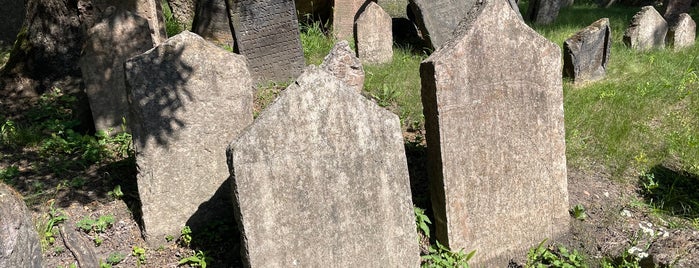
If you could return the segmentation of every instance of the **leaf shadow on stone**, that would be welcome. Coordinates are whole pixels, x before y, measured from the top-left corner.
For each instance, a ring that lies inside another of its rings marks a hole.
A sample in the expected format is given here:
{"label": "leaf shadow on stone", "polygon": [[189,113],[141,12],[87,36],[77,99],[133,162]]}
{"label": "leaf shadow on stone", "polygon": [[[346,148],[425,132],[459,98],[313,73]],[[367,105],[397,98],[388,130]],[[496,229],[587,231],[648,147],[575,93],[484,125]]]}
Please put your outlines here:
{"label": "leaf shadow on stone", "polygon": [[[642,195],[646,203],[663,211],[669,214],[691,220],[699,217],[699,176],[673,167],[662,165],[656,165],[645,176],[647,177],[639,179],[639,189],[642,189]],[[649,175],[652,179],[653,183],[648,179]]]}

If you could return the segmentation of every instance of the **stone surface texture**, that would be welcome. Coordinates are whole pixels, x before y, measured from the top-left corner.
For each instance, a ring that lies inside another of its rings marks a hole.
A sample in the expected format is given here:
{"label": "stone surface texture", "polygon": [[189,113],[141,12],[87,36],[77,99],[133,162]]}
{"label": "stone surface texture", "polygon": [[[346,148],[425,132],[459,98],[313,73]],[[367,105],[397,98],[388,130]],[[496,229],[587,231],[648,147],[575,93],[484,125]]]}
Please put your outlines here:
{"label": "stone surface texture", "polygon": [[148,244],[161,243],[166,235],[178,235],[181,229],[201,204],[210,199],[228,177],[225,152],[226,145],[237,136],[243,128],[252,122],[253,85],[244,57],[227,51],[186,30],[145,53],[130,59],[125,64],[129,102],[133,115],[132,126],[138,171],[137,182],[142,206],[144,229]]}
{"label": "stone surface texture", "polygon": [[410,7],[415,17],[415,22],[423,36],[433,49],[437,49],[454,35],[452,34],[463,18],[465,18],[469,11],[475,4],[478,0],[410,0]]}
{"label": "stone surface texture", "polygon": [[516,254],[525,254],[528,249],[546,239],[553,239],[567,232],[569,224],[561,66],[561,52],[559,47],[538,34],[526,25],[509,6],[506,1],[490,0],[477,6],[456,32],[456,37],[435,52],[421,64],[422,96],[426,126],[428,172],[437,240],[453,249],[476,250],[477,254],[469,263],[476,267],[506,267],[510,258]]}
{"label": "stone surface texture", "polygon": [[407,14],[408,4],[408,0],[377,0],[376,3],[380,5],[392,18],[408,18]]}
{"label": "stone surface texture", "polygon": [[561,0],[531,0],[526,14],[527,20],[537,24],[545,25],[553,23],[557,17],[562,4]]}
{"label": "stone surface texture", "polygon": [[153,44],[159,44],[168,38],[165,29],[165,25],[161,3],[159,0],[93,0],[93,5],[97,10],[102,11],[107,10],[108,6],[113,6],[118,9],[122,9],[133,12],[149,21],[150,33],[153,39]]}
{"label": "stone surface texture", "polygon": [[353,37],[354,25],[356,19],[359,11],[362,6],[365,2],[364,0],[335,0],[333,10],[333,28],[332,30],[335,38],[339,40],[348,40]]}
{"label": "stone surface texture", "polygon": [[689,14],[683,13],[678,15],[674,25],[669,29],[667,36],[667,40],[669,45],[676,51],[682,50],[682,49],[694,46],[695,42],[696,34],[696,24]]}
{"label": "stone surface texture", "polygon": [[580,83],[602,79],[606,74],[606,70],[609,60],[611,48],[611,42],[612,36],[608,18],[603,18],[578,32],[564,42],[563,52],[564,64],[564,76],[572,78],[575,83]]}
{"label": "stone surface texture", "polygon": [[167,0],[168,3],[174,17],[177,21],[186,25],[192,25],[196,12],[197,4],[198,0]]}
{"label": "stone surface texture", "polygon": [[154,47],[147,20],[131,12],[121,9],[109,8],[104,14],[104,18],[89,30],[87,38],[80,61],[81,70],[96,130],[102,130],[114,134],[122,131],[123,119],[127,122],[131,122],[127,100],[124,70],[124,62],[129,58],[140,54]]}
{"label": "stone surface texture", "polygon": [[208,40],[221,45],[227,45],[234,48],[234,38],[230,22],[228,11],[225,0],[200,0],[198,3],[196,18],[192,26],[192,31],[198,34]]}
{"label": "stone surface texture", "polygon": [[293,0],[227,0],[238,49],[241,54],[247,57],[250,70],[256,82],[284,82],[295,78],[302,72],[305,65],[305,61],[300,39],[297,17]]}
{"label": "stone surface texture", "polygon": [[634,49],[642,51],[647,50],[664,48],[666,35],[668,30],[668,24],[660,14],[656,10],[653,6],[644,6],[639,12],[634,15],[630,24],[626,30],[623,37],[623,42],[628,46]]}
{"label": "stone surface texture", "polygon": [[324,59],[320,67],[324,70],[332,74],[340,80],[358,92],[362,91],[365,75],[363,67],[360,60],[356,57],[347,40],[341,40],[335,44],[329,53]]}
{"label": "stone surface texture", "polygon": [[417,267],[419,263],[419,251],[416,241],[414,217],[407,166],[399,120],[396,115],[380,107],[320,68],[311,66],[269,106],[231,145],[228,150],[234,194],[239,208],[236,219],[241,229],[244,257],[250,267]]}
{"label": "stone surface texture", "polygon": [[33,223],[31,214],[20,194],[10,187],[0,182],[0,267],[17,267],[42,268],[42,252],[38,234]]}
{"label": "stone surface texture", "polygon": [[22,26],[26,11],[25,4],[25,0],[0,0],[0,17],[2,17],[2,23],[0,23],[0,48],[11,48]]}
{"label": "stone surface texture", "polygon": [[392,20],[389,14],[384,11],[379,5],[373,2],[369,3],[360,15],[356,21],[356,44],[358,57],[363,63],[374,64],[380,64],[392,62],[393,54]]}

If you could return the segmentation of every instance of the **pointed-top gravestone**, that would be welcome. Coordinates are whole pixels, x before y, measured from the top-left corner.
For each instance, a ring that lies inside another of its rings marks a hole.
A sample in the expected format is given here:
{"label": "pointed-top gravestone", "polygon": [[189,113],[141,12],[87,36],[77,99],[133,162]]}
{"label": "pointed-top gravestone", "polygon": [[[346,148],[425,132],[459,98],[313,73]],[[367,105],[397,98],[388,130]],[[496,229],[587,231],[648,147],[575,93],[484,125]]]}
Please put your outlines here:
{"label": "pointed-top gravestone", "polygon": [[207,0],[198,2],[197,13],[196,19],[192,26],[193,31],[208,40],[221,45],[226,45],[232,48],[234,47],[234,39],[227,8],[225,0]]}
{"label": "pointed-top gravestone", "polygon": [[128,59],[154,47],[147,20],[131,12],[121,9],[110,8],[103,13],[104,18],[88,31],[88,37],[84,47],[80,62],[81,69],[96,130],[106,131],[113,134],[122,131],[122,126],[126,127],[124,121],[131,122],[127,100],[126,88],[124,72],[124,62]]}
{"label": "pointed-top gravestone", "polygon": [[228,177],[225,149],[230,140],[235,139],[242,129],[252,122],[253,85],[244,57],[227,51],[186,30],[145,53],[128,60],[125,65],[130,106],[133,114],[132,129],[138,169],[137,181],[142,208],[144,229],[148,244],[162,243],[167,235],[178,235],[182,227],[198,220],[203,221],[208,219],[190,219],[200,205],[210,199]]}
{"label": "pointed-top gravestone", "polygon": [[359,10],[365,2],[364,0],[335,0],[333,10],[333,33],[336,39],[341,40],[348,40],[353,37],[353,29],[355,20],[358,14]]}
{"label": "pointed-top gravestone", "polygon": [[247,58],[250,69],[254,78],[258,82],[268,82],[273,81],[277,82],[288,81],[297,77],[302,71],[305,65],[303,50],[301,44],[294,0],[227,0],[232,23],[239,52]]}
{"label": "pointed-top gravestone", "polygon": [[360,60],[355,55],[354,51],[351,49],[347,40],[343,40],[336,43],[329,53],[324,59],[320,67],[337,77],[337,78],[356,90],[357,92],[361,92],[362,90],[365,77],[365,73]]}
{"label": "pointed-top gravestone", "polygon": [[410,6],[415,16],[415,20],[416,24],[420,29],[425,39],[429,42],[431,47],[436,49],[452,37],[454,31],[457,27],[462,19],[465,18],[468,12],[478,0],[410,0]]}
{"label": "pointed-top gravestone", "polygon": [[396,115],[380,107],[320,68],[311,66],[269,106],[257,118],[228,149],[229,164],[233,183],[233,192],[238,204],[237,219],[242,235],[244,257],[250,267],[418,267],[419,258],[407,165],[399,119]]}
{"label": "pointed-top gravestone", "polygon": [[606,75],[606,69],[609,60],[611,48],[611,31],[608,18],[603,18],[578,32],[564,42],[564,76],[572,78],[576,84],[588,81],[593,81],[601,79]]}
{"label": "pointed-top gravestone", "polygon": [[675,25],[670,28],[667,35],[668,43],[676,51],[678,51],[688,47],[694,46],[695,42],[696,34],[696,24],[694,20],[687,13],[683,13],[679,15],[675,21]]}
{"label": "pointed-top gravestone", "polygon": [[559,47],[538,34],[526,25],[504,0],[488,0],[476,6],[457,31],[455,38],[436,51],[421,64],[422,93],[427,139],[428,168],[437,240],[454,250],[477,251],[471,263],[478,267],[505,267],[513,254],[521,254],[546,238],[553,239],[567,232],[569,223],[561,67],[561,56]]}
{"label": "pointed-top gravestone", "polygon": [[561,0],[531,0],[529,3],[529,7],[526,15],[528,20],[534,23],[539,24],[545,25],[553,23],[557,17],[562,4]]}
{"label": "pointed-top gravestone", "polygon": [[356,21],[356,44],[358,56],[362,62],[372,64],[381,64],[391,62],[393,57],[392,19],[379,5],[373,2],[369,3],[360,15]]}
{"label": "pointed-top gravestone", "polygon": [[644,6],[639,12],[634,15],[630,24],[626,30],[623,37],[623,42],[628,46],[636,50],[642,51],[657,48],[664,48],[666,35],[668,30],[668,25],[664,18],[659,14],[653,6]]}

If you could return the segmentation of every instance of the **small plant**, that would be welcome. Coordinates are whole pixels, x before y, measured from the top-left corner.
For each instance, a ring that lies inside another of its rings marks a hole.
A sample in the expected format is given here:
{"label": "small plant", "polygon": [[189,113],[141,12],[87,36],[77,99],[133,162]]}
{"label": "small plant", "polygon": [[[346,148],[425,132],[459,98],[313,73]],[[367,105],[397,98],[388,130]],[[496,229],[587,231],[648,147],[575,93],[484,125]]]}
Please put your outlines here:
{"label": "small plant", "polygon": [[78,228],[87,233],[93,230],[97,233],[103,233],[108,228],[112,226],[115,221],[114,217],[111,215],[102,215],[96,220],[86,217],[79,221],[76,225]]}
{"label": "small plant", "polygon": [[101,259],[99,262],[99,267],[102,268],[112,268],[112,265],[108,263],[104,262]]}
{"label": "small plant", "polygon": [[107,257],[106,262],[107,263],[113,265],[115,265],[119,263],[124,260],[125,256],[125,254],[118,252],[113,252]]}
{"label": "small plant", "polygon": [[55,208],[54,205],[55,204],[52,200],[49,206],[50,208],[48,215],[48,219],[42,229],[42,244],[45,248],[46,246],[54,244],[56,235],[57,235],[57,231],[55,227],[59,224],[65,221],[67,218],[60,209]]}
{"label": "small plant", "polygon": [[588,267],[582,255],[576,250],[570,251],[561,245],[556,249],[543,246],[547,240],[545,239],[536,247],[530,249],[527,255],[527,262],[525,267],[546,268],[550,267],[557,268],[569,268]]}
{"label": "small plant", "polygon": [[0,169],[0,181],[10,185],[13,185],[13,181],[16,176],[19,175],[19,168],[16,166],[12,165],[4,169]]}
{"label": "small plant", "polygon": [[17,133],[17,130],[14,121],[10,120],[6,120],[0,127],[0,144],[10,144]]}
{"label": "small plant", "polygon": [[432,224],[429,218],[425,213],[425,210],[421,208],[415,207],[414,206],[414,211],[416,220],[417,230],[418,232],[422,232],[425,236],[430,237],[430,229],[428,225],[428,224]]}
{"label": "small plant", "polygon": [[468,262],[475,254],[475,250],[467,254],[463,252],[463,250],[456,252],[451,251],[451,250],[437,241],[436,246],[432,245],[429,249],[429,254],[422,256],[423,264],[420,266],[424,268],[452,267],[469,268]]}
{"label": "small plant", "polygon": [[116,185],[113,190],[108,192],[108,195],[111,196],[116,199],[120,199],[123,198],[124,194],[121,189],[121,187],[120,185]]}
{"label": "small plant", "polygon": [[184,226],[181,231],[181,234],[179,240],[181,245],[186,246],[184,247],[189,247],[192,240],[192,235],[191,237],[192,232],[189,226]]}
{"label": "small plant", "polygon": [[196,252],[194,256],[192,256],[182,259],[178,262],[178,266],[181,265],[187,264],[191,267],[199,267],[206,268],[207,266],[207,261],[210,261],[211,259],[210,257],[206,256],[204,252],[200,250]]}
{"label": "small plant", "polygon": [[571,215],[574,218],[581,221],[585,220],[587,216],[586,211],[586,210],[582,204],[578,204],[575,206],[569,211]]}
{"label": "small plant", "polygon": [[146,262],[146,251],[144,248],[137,246],[133,246],[132,252],[132,256],[137,257],[137,262],[139,265],[147,263]]}
{"label": "small plant", "polygon": [[93,242],[94,242],[96,247],[99,247],[103,242],[105,240],[98,235],[95,235],[94,239],[93,237]]}
{"label": "small plant", "polygon": [[172,235],[167,235],[165,238],[167,242],[172,242],[174,240],[174,236]]}
{"label": "small plant", "polygon": [[655,175],[652,173],[644,173],[641,177],[641,181],[643,190],[647,193],[650,194],[654,192],[659,186],[658,182],[655,179]]}
{"label": "small plant", "polygon": [[396,90],[396,89],[385,84],[383,84],[382,89],[378,91],[378,92],[371,95],[371,96],[377,100],[378,105],[382,107],[386,107],[390,105],[396,101],[400,95],[400,91]]}

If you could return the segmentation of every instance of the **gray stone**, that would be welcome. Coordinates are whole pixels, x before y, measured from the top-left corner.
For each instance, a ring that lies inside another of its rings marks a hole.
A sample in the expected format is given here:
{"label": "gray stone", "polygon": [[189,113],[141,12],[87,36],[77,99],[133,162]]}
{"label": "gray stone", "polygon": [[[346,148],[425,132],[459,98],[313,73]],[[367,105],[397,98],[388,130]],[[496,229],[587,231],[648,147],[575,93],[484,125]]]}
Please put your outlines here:
{"label": "gray stone", "polygon": [[511,257],[525,252],[546,238],[553,239],[567,232],[569,223],[561,67],[561,53],[559,47],[529,28],[508,5],[506,1],[488,0],[476,7],[456,32],[456,37],[436,51],[421,64],[422,96],[426,126],[428,170],[437,240],[454,250],[477,251],[470,263],[477,267],[506,267]]}
{"label": "gray stone", "polygon": [[88,35],[80,61],[81,70],[96,130],[108,131],[114,134],[122,131],[123,119],[127,122],[131,122],[127,100],[124,70],[124,62],[129,58],[135,56],[154,47],[147,20],[126,10],[110,8],[104,15],[105,17],[88,31]]}
{"label": "gray stone", "polygon": [[356,21],[356,44],[358,56],[363,63],[375,64],[391,63],[393,55],[392,20],[389,14],[384,11],[379,5],[373,2],[369,3],[360,15]]}
{"label": "gray stone", "polygon": [[361,92],[364,84],[365,74],[360,60],[355,55],[354,51],[351,49],[347,40],[343,40],[336,43],[329,53],[324,59],[320,67],[324,70],[332,74],[340,80],[358,92]]}
{"label": "gray stone", "polygon": [[406,160],[398,117],[359,94],[327,72],[312,66],[284,91],[228,149],[229,164],[233,183],[233,192],[239,206],[236,218],[241,229],[244,256],[250,267],[418,267],[419,256]]}
{"label": "gray stone", "polygon": [[153,44],[159,44],[168,38],[165,29],[165,25],[161,3],[159,0],[93,0],[93,5],[98,11],[98,12],[107,10],[108,6],[114,6],[118,9],[122,9],[133,12],[142,17],[148,20],[150,28],[150,33],[153,39]]}
{"label": "gray stone", "polygon": [[234,39],[227,8],[225,0],[200,0],[198,3],[197,14],[196,19],[192,27],[192,31],[198,34],[208,40],[218,44],[234,47]]}
{"label": "gray stone", "polygon": [[166,235],[177,235],[186,222],[190,226],[200,219],[191,218],[200,205],[210,199],[228,177],[224,150],[229,141],[237,137],[238,133],[252,121],[253,89],[252,80],[244,57],[227,51],[188,31],[184,31],[145,53],[128,60],[125,65],[129,102],[133,117],[131,125],[136,153],[136,162],[139,169],[137,181],[142,207],[145,236],[149,244],[161,243]]}
{"label": "gray stone", "polygon": [[539,24],[545,25],[553,23],[556,19],[558,15],[559,11],[561,7],[561,0],[531,0],[529,3],[529,7],[526,15],[528,20],[534,23]]}
{"label": "gray stone", "polygon": [[167,0],[169,6],[174,17],[179,23],[187,25],[192,25],[195,17],[197,5],[198,0]]}
{"label": "gray stone", "polygon": [[305,61],[300,39],[297,17],[293,0],[227,0],[238,49],[241,54],[247,57],[250,70],[256,82],[283,81],[288,81],[295,78],[302,72],[305,65]]}
{"label": "gray stone", "polygon": [[415,22],[423,36],[432,48],[436,49],[452,37],[454,31],[462,19],[465,18],[470,9],[475,4],[477,0],[410,0],[410,6],[415,16]]}
{"label": "gray stone", "polygon": [[2,17],[2,23],[0,23],[0,49],[10,48],[14,43],[23,23],[26,11],[25,4],[25,0],[0,0],[0,17]]}
{"label": "gray stone", "polygon": [[623,41],[625,44],[633,49],[642,51],[657,48],[664,48],[666,35],[668,30],[668,24],[660,14],[656,10],[653,6],[644,6],[639,12],[634,15],[630,24],[626,30],[623,37]]}
{"label": "gray stone", "polygon": [[676,51],[682,50],[682,49],[694,46],[695,42],[696,34],[696,24],[689,14],[683,13],[679,15],[675,21],[676,24],[670,28],[667,35],[668,43]]}
{"label": "gray stone", "polygon": [[377,0],[376,3],[380,5],[392,18],[408,18],[407,16],[408,0]]}
{"label": "gray stone", "polygon": [[575,83],[580,83],[602,79],[606,74],[606,70],[610,56],[612,36],[608,18],[603,18],[578,32],[564,42],[563,56],[564,60],[564,76],[572,78]]}
{"label": "gray stone", "polygon": [[348,40],[353,37],[354,24],[357,17],[360,9],[365,2],[364,0],[335,0],[333,11],[333,33],[335,38],[339,40],[341,39]]}
{"label": "gray stone", "polygon": [[33,223],[31,214],[24,202],[22,196],[10,187],[0,182],[0,267],[23,267],[38,268],[42,267],[42,252],[38,234]]}

